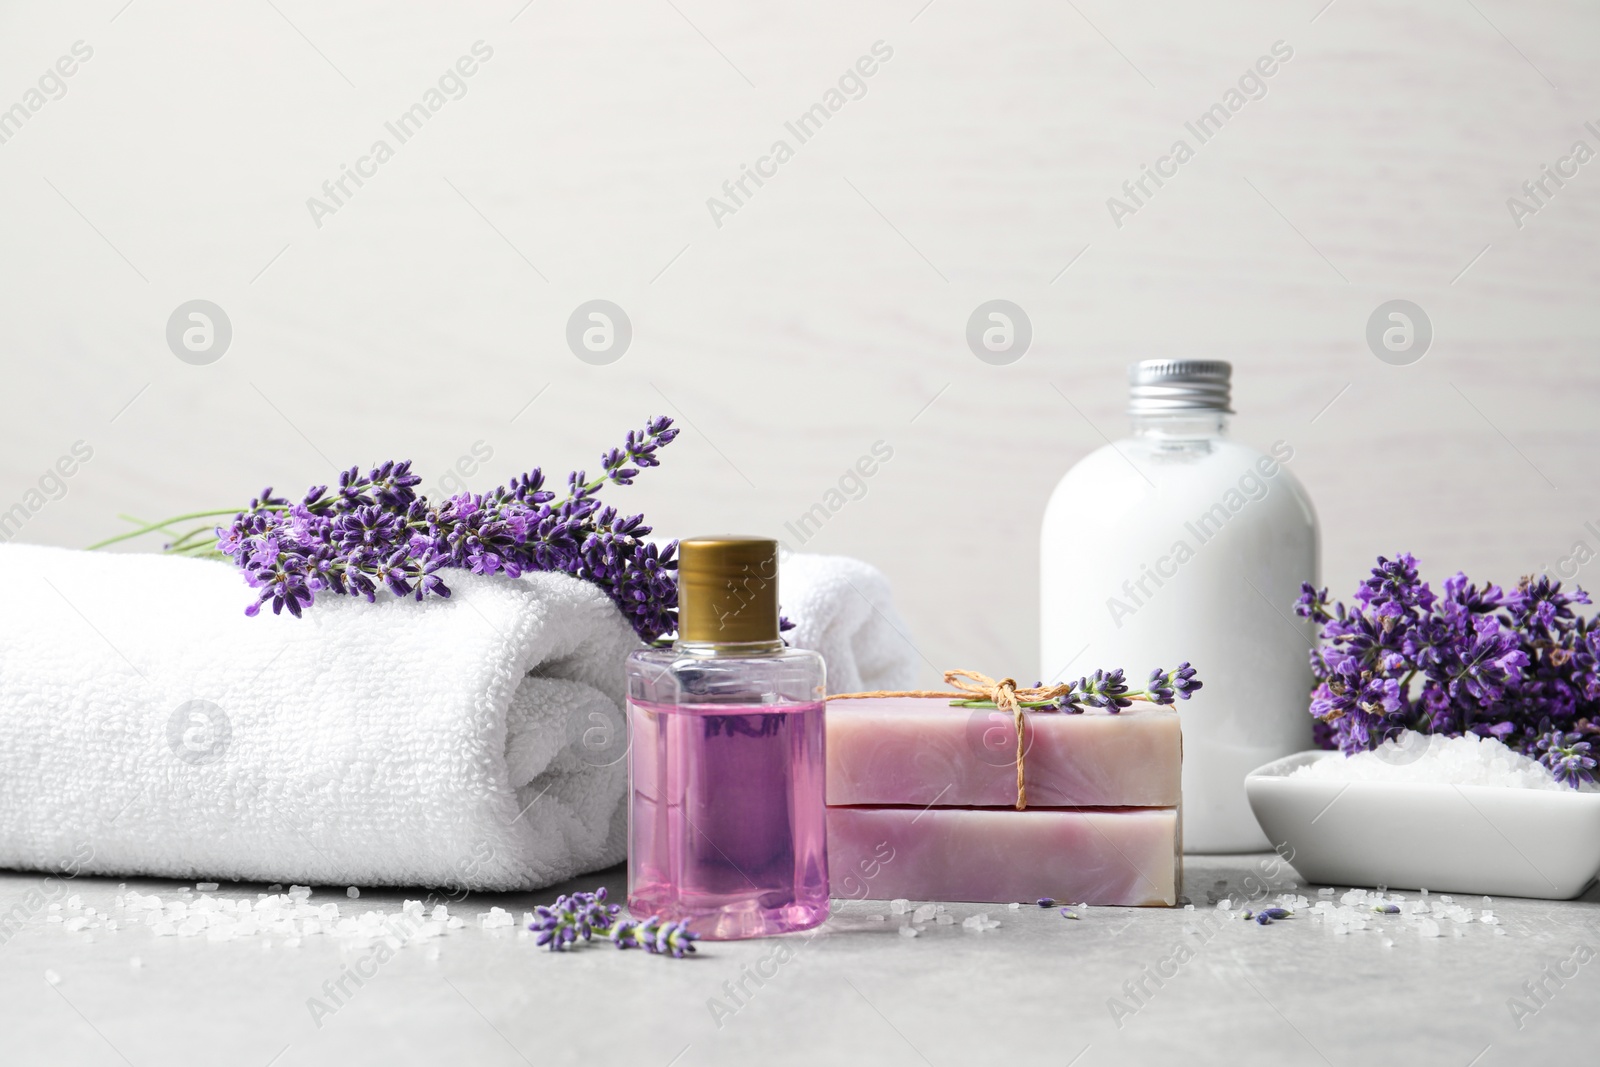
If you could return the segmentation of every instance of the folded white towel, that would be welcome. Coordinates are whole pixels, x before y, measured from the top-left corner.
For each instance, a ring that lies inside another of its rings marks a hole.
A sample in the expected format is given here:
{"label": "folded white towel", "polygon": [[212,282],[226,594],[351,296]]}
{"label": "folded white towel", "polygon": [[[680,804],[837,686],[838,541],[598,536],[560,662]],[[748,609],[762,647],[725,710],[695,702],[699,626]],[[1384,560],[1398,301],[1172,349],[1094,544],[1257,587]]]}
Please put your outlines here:
{"label": "folded white towel", "polygon": [[623,660],[638,640],[599,589],[563,575],[535,574],[520,581],[451,574],[452,599],[420,602],[323,596],[304,616],[243,616],[251,592],[227,564],[157,556],[89,553],[22,545],[0,545],[0,587],[7,591],[0,619],[0,867],[314,884],[426,885],[495,890],[532,889],[618,862],[624,857],[625,732],[620,712]]}
{"label": "folded white towel", "polygon": [[918,657],[905,626],[893,604],[888,580],[877,568],[850,557],[790,553],[780,563],[779,590],[783,614],[797,625],[786,636],[793,645],[821,653],[826,663],[829,693],[910,688],[916,679]]}
{"label": "folded white towel", "polygon": [[[613,864],[625,857],[626,731],[622,716],[623,660],[638,643],[629,625],[596,587],[562,575],[532,574],[519,581],[452,572],[450,600],[363,600],[326,594],[302,617],[242,614],[251,594],[232,565],[154,555],[107,554],[0,544],[0,583],[7,605],[0,617],[0,867],[310,884],[427,885],[486,890],[531,890]],[[780,589],[793,643],[824,654],[832,691],[906,687],[915,674],[915,656],[879,571],[854,559],[795,555],[781,565]]]}

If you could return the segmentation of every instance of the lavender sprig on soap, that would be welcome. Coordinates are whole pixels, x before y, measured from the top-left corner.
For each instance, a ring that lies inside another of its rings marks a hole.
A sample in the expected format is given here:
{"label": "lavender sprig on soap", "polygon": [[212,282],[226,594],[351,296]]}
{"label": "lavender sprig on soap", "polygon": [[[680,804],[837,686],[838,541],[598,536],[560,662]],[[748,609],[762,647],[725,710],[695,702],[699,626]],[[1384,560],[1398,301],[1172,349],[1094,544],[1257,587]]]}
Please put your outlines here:
{"label": "lavender sprig on soap", "polygon": [[1382,557],[1356,592],[1354,606],[1329,602],[1327,591],[1304,585],[1296,612],[1321,624],[1325,645],[1310,655],[1317,684],[1310,701],[1320,743],[1351,755],[1376,748],[1405,730],[1458,736],[1468,733],[1494,738],[1543,764],[1559,780],[1574,787],[1595,781],[1594,746],[1600,725],[1600,626],[1572,610],[1591,601],[1581,588],[1568,593],[1547,577],[1524,577],[1514,589],[1474,585],[1460,572],[1446,581],[1442,597],[1421,579],[1415,557],[1405,553],[1393,560]]}
{"label": "lavender sprig on soap", "polygon": [[[414,490],[421,480],[407,462],[386,462],[362,476],[356,466],[340,473],[337,489],[315,485],[296,505],[266,489],[226,526],[202,526],[177,536],[166,549],[173,554],[231,558],[259,595],[245,611],[254,616],[264,604],[298,617],[322,592],[375,599],[380,588],[417,599],[451,596],[443,572],[455,568],[479,574],[516,577],[525,572],[560,571],[600,586],[647,642],[674,630],[677,603],[675,541],[661,548],[644,540],[652,532],[640,515],[625,517],[596,498],[604,485],[628,486],[643,468],[659,466],[657,451],[678,436],[670,418],[658,416],[627,436],[624,446],[601,454],[601,474],[591,479],[582,470],[568,474],[566,495],[558,500],[537,468],[486,494],[461,493],[436,504]],[[97,547],[156,530],[171,532],[174,523],[230,513],[208,512],[182,516],[101,542]]]}

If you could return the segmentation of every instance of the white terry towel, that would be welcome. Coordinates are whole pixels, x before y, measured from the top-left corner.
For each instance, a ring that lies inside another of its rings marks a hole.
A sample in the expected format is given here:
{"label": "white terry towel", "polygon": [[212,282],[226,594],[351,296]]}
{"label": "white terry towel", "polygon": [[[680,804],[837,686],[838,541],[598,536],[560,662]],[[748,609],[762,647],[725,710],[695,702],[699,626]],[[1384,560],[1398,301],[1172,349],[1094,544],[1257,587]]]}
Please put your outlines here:
{"label": "white terry towel", "polygon": [[451,572],[452,599],[364,601],[325,593],[302,617],[242,614],[253,593],[229,564],[159,556],[96,553],[0,544],[0,867],[328,885],[427,885],[489,890],[530,890],[616,863],[625,854],[625,730],[620,712],[624,656],[638,644],[630,627],[598,588],[563,575],[535,574],[518,581]]}
{"label": "white terry towel", "polygon": [[892,600],[889,581],[876,567],[849,557],[789,553],[780,563],[779,588],[782,613],[797,625],[786,635],[791,644],[822,653],[827,667],[827,684],[829,693],[910,689],[916,680],[918,656]]}

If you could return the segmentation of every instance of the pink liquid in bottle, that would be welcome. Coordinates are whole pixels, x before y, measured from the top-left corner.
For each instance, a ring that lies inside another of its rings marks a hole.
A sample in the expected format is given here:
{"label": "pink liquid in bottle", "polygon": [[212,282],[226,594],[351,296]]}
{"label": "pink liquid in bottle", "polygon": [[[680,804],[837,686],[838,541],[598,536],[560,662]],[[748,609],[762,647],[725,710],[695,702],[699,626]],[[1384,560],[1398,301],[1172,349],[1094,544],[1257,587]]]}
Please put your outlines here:
{"label": "pink liquid in bottle", "polygon": [[824,794],[824,705],[820,701],[758,705],[724,704],[661,704],[630,700],[629,910],[637,917],[654,914],[689,922],[690,928],[709,940],[754,937],[809,929],[829,915]]}

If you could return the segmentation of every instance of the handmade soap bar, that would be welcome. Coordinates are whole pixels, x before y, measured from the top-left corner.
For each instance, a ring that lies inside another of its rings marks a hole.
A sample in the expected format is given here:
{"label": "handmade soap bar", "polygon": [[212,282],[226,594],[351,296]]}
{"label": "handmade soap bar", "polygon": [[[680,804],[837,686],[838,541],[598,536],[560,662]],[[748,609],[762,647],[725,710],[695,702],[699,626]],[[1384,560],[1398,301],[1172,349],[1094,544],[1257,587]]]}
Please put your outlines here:
{"label": "handmade soap bar", "polygon": [[1072,810],[1035,809],[857,808],[829,807],[827,814],[829,862],[832,895],[838,898],[935,900],[1007,903],[1050,897],[1065,903],[1132,906],[1174,906],[1178,892],[1180,852],[1178,812],[1174,809]]}
{"label": "handmade soap bar", "polygon": [[[996,710],[952,707],[946,698],[870,698],[829,701],[826,714],[827,802],[831,805],[917,805],[1009,807],[1016,802],[1016,736],[1013,716]],[[1181,741],[1179,715],[1170,708],[1138,704],[1115,715],[1097,709],[1078,714],[1028,712],[1025,716],[1025,774],[1028,807],[1174,807],[1180,802]]]}

